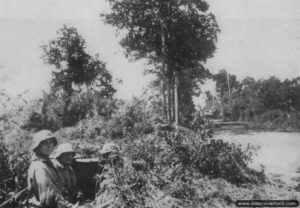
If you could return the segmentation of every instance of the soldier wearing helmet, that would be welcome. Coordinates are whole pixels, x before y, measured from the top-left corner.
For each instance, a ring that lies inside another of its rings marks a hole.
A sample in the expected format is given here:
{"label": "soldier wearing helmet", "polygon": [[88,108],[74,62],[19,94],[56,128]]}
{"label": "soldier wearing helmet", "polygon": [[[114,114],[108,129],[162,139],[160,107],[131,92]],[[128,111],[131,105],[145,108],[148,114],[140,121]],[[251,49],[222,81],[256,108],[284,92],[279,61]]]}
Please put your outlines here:
{"label": "soldier wearing helmet", "polygon": [[132,161],[130,158],[122,156],[118,145],[112,142],[108,143],[107,142],[99,152],[103,158],[102,165],[106,165],[104,166],[104,170],[113,165],[115,166],[117,165],[118,167],[130,169],[135,168],[133,169],[139,170],[143,169],[146,164],[145,165],[145,161],[140,160],[136,161]]}
{"label": "soldier wearing helmet", "polygon": [[49,157],[52,153],[54,149],[57,145],[57,138],[53,135],[51,131],[47,130],[42,130],[33,135],[33,143],[31,149],[34,154],[31,160],[31,163],[28,172],[28,184],[29,188],[33,193],[40,206],[44,208],[67,208],[74,207],[73,205],[64,199],[61,189],[60,185],[60,181],[58,173]]}
{"label": "soldier wearing helmet", "polygon": [[63,143],[58,146],[53,157],[54,158],[53,162],[54,166],[58,172],[61,183],[60,184],[64,198],[73,203],[76,201],[77,193],[77,182],[75,173],[71,166],[72,163],[75,155],[75,151],[73,149],[71,144],[67,143]]}
{"label": "soldier wearing helmet", "polygon": [[99,152],[101,155],[103,159],[103,165],[112,165],[118,163],[119,163],[119,165],[123,166],[123,162],[122,159],[123,159],[120,155],[120,150],[118,145],[112,142],[108,143],[106,143]]}
{"label": "soldier wearing helmet", "polygon": [[[97,198],[97,202],[99,202],[99,204],[109,204],[113,208],[116,201],[117,196],[113,195],[115,194],[115,190],[114,179],[115,173],[114,175],[115,168],[121,171],[124,170],[133,171],[137,167],[136,164],[141,165],[143,165],[141,161],[133,161],[129,158],[121,155],[119,146],[116,144],[112,142],[108,143],[106,143],[99,152],[101,155],[103,160],[102,161],[103,169],[100,178],[99,195]],[[139,170],[141,168],[139,167],[138,167]]]}

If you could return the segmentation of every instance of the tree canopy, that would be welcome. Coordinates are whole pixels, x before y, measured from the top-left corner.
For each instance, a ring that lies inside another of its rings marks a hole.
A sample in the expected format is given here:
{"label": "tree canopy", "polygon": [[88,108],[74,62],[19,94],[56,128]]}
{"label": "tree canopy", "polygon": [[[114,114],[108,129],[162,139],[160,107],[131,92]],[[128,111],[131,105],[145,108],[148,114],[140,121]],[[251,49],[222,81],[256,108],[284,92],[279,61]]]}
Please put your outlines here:
{"label": "tree canopy", "polygon": [[54,40],[49,41],[48,45],[43,45],[44,54],[43,58],[46,63],[55,66],[56,70],[52,72],[51,88],[54,93],[62,90],[70,96],[76,87],[87,86],[87,87],[92,86],[97,87],[97,90],[102,92],[102,96],[107,97],[111,97],[116,91],[111,84],[112,80],[111,74],[107,71],[105,63],[99,60],[99,56],[97,55],[93,57],[86,52],[86,42],[78,33],[76,28],[74,27],[64,25],[62,28],[57,31],[58,37]]}
{"label": "tree canopy", "polygon": [[51,89],[50,94],[44,94],[44,103],[42,107],[42,112],[32,116],[33,120],[39,120],[50,128],[54,129],[60,126],[71,126],[76,124],[79,120],[84,118],[94,110],[94,105],[100,100],[110,99],[116,91],[112,84],[112,76],[106,68],[105,63],[100,60],[98,55],[92,56],[87,53],[85,40],[78,33],[76,28],[74,27],[64,25],[62,28],[57,31],[57,38],[51,41],[46,45],[41,46],[44,51],[44,56],[42,57],[46,63],[55,66],[55,70],[52,72]]}
{"label": "tree canopy", "polygon": [[[199,89],[196,83],[203,79],[209,74],[207,69],[201,64],[211,57],[212,57],[216,47],[217,34],[219,29],[214,15],[208,12],[209,5],[203,0],[109,0],[111,7],[111,11],[101,15],[105,22],[119,28],[128,30],[126,37],[122,39],[121,44],[126,50],[126,55],[131,58],[135,59],[147,58],[150,64],[154,64],[157,67],[149,72],[157,74],[161,84],[162,97],[167,91],[168,109],[170,110],[174,108],[174,104],[173,100],[175,90],[174,88],[176,77],[179,81],[179,108],[184,105],[183,98],[192,100],[195,91]],[[181,93],[191,92],[188,94],[181,94]],[[192,110],[194,106],[190,106]]]}

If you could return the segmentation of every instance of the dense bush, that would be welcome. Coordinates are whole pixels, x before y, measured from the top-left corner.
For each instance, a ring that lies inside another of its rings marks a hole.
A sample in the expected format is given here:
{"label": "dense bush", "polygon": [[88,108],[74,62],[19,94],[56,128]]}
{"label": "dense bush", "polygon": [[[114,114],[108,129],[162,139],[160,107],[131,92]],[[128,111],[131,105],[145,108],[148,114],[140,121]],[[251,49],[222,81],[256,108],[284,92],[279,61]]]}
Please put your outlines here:
{"label": "dense bush", "polygon": [[[263,174],[255,173],[247,167],[251,159],[253,154],[256,150],[255,148],[249,145],[244,151],[241,146],[240,146],[219,140],[203,140],[198,134],[198,137],[189,137],[189,138],[182,134],[176,135],[164,132],[163,136],[154,136],[152,135],[142,139],[137,140],[130,144],[125,151],[132,159],[139,159],[141,158],[147,162],[148,167],[157,168],[161,171],[165,169],[168,171],[178,165],[178,170],[182,167],[185,171],[190,170],[197,174],[208,175],[215,178],[222,178],[230,182],[238,185],[242,183],[259,183],[264,182]],[[173,175],[179,176],[174,171]]]}
{"label": "dense bush", "polygon": [[[250,145],[245,151],[239,146],[222,141],[206,140],[199,135],[191,137],[181,133],[177,134],[173,131],[158,130],[155,134],[145,135],[135,140],[126,139],[119,141],[123,154],[134,161],[143,161],[140,166],[132,166],[136,169],[128,168],[121,169],[116,166],[112,174],[108,175],[110,196],[106,199],[114,198],[114,202],[107,207],[170,207],[173,205],[176,207],[198,207],[202,205],[205,200],[202,195],[198,192],[199,188],[196,181],[208,176],[212,178],[222,178],[234,184],[239,185],[246,183],[259,184],[265,182],[265,175],[261,172],[257,172],[248,168],[248,163],[251,159],[254,150]],[[105,195],[102,191],[95,203],[104,203],[103,198]]]}
{"label": "dense bush", "polygon": [[71,97],[66,97],[63,93],[58,95],[52,94],[45,94],[43,99],[35,109],[32,109],[26,123],[25,123],[23,127],[29,130],[34,129],[32,130],[49,129],[55,131],[59,130],[60,128],[74,126],[82,120],[87,118],[99,116],[105,119],[109,119],[113,113],[117,110],[117,106],[120,101],[115,99],[109,99],[103,98],[99,92],[95,91],[90,91],[86,92],[79,92],[81,93],[73,92]]}
{"label": "dense bush", "polygon": [[11,145],[7,146],[2,143],[0,143],[0,198],[0,205],[4,201],[11,197],[16,193],[22,189],[27,186],[27,179],[26,181],[27,174],[27,170],[29,166],[30,156],[29,152],[25,149],[19,149],[20,147],[15,146]]}
{"label": "dense bush", "polygon": [[[112,113],[108,116],[102,116],[96,113],[80,120],[76,126],[60,129],[56,134],[60,141],[71,141],[78,153],[86,157],[99,157],[99,150],[106,141],[113,141],[120,145],[123,155],[134,162],[138,161],[140,163],[132,163],[133,168],[117,170],[110,176],[114,197],[114,203],[118,203],[119,207],[172,207],[199,207],[207,198],[199,190],[202,185],[198,182],[206,178],[221,178],[237,185],[248,183],[256,184],[264,182],[264,175],[248,168],[248,163],[254,150],[250,147],[244,150],[239,146],[225,142],[212,140],[212,127],[210,122],[199,114],[189,124],[191,129],[179,127],[179,132],[176,132],[174,126],[166,124],[154,113],[146,101],[139,99],[135,99],[130,103],[116,103],[111,106],[108,102],[105,108]],[[12,146],[10,150],[6,144],[3,160],[7,162],[3,165],[12,165],[6,177],[15,176],[20,177],[20,186],[24,187],[26,170],[29,162],[29,155],[27,151],[16,151],[20,146]],[[20,129],[6,137],[7,141],[11,140],[25,148],[26,143],[17,141],[29,141],[29,132]],[[102,192],[99,197],[92,204],[102,203],[100,198],[104,196]],[[11,189],[16,190],[15,184],[11,184]],[[4,156],[11,153],[10,157]],[[23,160],[20,158],[28,158]]]}

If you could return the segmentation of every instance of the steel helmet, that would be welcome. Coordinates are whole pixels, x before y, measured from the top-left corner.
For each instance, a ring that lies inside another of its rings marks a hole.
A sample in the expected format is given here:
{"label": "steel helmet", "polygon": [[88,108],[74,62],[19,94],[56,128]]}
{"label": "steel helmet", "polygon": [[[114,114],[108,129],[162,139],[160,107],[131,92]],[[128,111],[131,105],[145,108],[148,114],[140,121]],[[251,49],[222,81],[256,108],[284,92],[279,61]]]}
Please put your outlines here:
{"label": "steel helmet", "polygon": [[74,149],[73,149],[71,144],[67,143],[63,143],[59,145],[58,145],[57,149],[56,149],[54,154],[53,155],[54,158],[56,158],[60,157],[63,153],[67,153],[70,152],[74,154],[75,156],[75,152]]}
{"label": "steel helmet", "polygon": [[42,130],[38,132],[33,136],[33,142],[31,146],[31,150],[34,151],[35,151],[38,146],[39,146],[41,142],[46,140],[49,139],[53,139],[56,147],[58,143],[57,144],[57,139],[51,131],[47,130]]}
{"label": "steel helmet", "polygon": [[119,149],[118,145],[112,142],[108,143],[106,143],[100,151],[99,151],[101,155],[105,154],[106,153],[119,153],[120,149]]}

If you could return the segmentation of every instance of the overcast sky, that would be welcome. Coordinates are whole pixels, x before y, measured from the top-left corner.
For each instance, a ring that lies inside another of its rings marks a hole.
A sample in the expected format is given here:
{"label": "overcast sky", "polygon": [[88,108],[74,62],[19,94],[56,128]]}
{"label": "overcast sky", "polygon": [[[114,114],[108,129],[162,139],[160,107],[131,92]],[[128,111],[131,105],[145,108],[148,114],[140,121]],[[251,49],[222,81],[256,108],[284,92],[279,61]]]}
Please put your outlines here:
{"label": "overcast sky", "polygon": [[[36,97],[40,95],[40,91],[48,89],[52,67],[44,64],[41,59],[42,51],[39,46],[56,37],[56,32],[64,24],[70,24],[76,27],[87,43],[87,49],[90,54],[100,53],[100,59],[107,63],[107,67],[114,77],[122,79],[124,84],[116,86],[118,90],[118,97],[129,98],[133,95],[139,95],[142,89],[151,78],[143,76],[144,62],[129,63],[124,56],[122,48],[118,44],[120,37],[115,36],[114,28],[104,25],[99,17],[100,12],[106,10],[108,6],[105,0],[25,0],[0,0],[0,89],[5,88],[7,92],[13,95],[28,89],[30,97]],[[215,14],[221,30],[217,46],[216,56],[206,63],[211,72],[215,73],[224,68],[231,73],[236,74],[240,80],[247,76],[251,76],[255,78],[267,78],[272,75],[285,79],[300,76],[300,0],[210,0],[211,11]]]}

